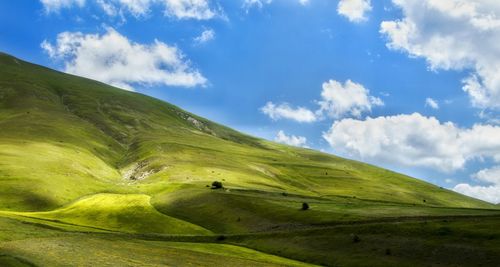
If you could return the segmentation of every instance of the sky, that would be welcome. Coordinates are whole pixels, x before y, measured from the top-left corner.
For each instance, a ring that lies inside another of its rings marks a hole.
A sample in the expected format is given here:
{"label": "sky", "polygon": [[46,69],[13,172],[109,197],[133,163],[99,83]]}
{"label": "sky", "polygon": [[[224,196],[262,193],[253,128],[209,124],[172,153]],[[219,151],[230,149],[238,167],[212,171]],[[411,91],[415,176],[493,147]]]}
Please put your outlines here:
{"label": "sky", "polygon": [[0,50],[25,60],[69,73],[98,80],[120,88],[152,96],[167,101],[191,112],[251,135],[291,145],[306,147],[374,164],[413,176],[461,193],[495,203],[500,202],[500,75],[500,3],[494,0],[159,0],[28,0],[24,1],[0,1]]}

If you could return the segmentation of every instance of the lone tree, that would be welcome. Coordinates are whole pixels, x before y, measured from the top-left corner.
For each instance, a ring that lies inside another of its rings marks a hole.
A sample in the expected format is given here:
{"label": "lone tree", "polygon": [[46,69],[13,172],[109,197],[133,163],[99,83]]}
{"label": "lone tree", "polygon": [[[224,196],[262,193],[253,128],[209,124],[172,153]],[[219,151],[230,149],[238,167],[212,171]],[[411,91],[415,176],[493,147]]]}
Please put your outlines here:
{"label": "lone tree", "polygon": [[222,182],[216,181],[215,181],[212,183],[212,187],[210,188],[215,189],[219,189],[223,188]]}
{"label": "lone tree", "polygon": [[309,208],[309,204],[305,202],[303,203],[302,204],[302,210],[308,210]]}

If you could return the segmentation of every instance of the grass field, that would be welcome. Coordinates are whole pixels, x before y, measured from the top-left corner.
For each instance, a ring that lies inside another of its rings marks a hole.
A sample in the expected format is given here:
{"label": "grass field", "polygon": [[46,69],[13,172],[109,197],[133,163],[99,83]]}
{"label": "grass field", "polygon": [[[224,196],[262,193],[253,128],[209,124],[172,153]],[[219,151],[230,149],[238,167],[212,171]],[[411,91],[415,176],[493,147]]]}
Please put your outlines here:
{"label": "grass field", "polygon": [[[57,72],[2,54],[0,63],[0,266],[159,266],[163,265],[250,266],[306,266],[310,264],[334,266],[412,266],[421,265],[458,266],[499,265],[500,207],[397,173],[370,165],[311,150],[286,146],[245,135],[150,97],[114,88],[98,82]],[[224,189],[210,189],[212,181],[221,181]],[[310,210],[300,210],[304,201],[309,204]]]}

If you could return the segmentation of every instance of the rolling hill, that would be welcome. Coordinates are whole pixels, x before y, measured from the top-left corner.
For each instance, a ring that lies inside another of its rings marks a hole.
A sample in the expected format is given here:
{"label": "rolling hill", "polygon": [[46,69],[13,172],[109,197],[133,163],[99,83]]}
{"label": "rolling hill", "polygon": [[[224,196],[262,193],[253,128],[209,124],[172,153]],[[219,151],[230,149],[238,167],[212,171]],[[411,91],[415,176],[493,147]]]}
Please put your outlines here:
{"label": "rolling hill", "polygon": [[[190,113],[170,104],[144,95],[115,88],[99,82],[59,72],[1,53],[0,65],[0,265],[92,265],[85,256],[103,250],[98,263],[118,265],[197,265],[273,265],[298,266],[310,264],[350,266],[371,265],[376,258],[381,266],[426,264],[435,259],[446,265],[473,263],[480,256],[485,260],[498,263],[500,231],[494,227],[499,221],[500,207],[391,171],[308,149],[287,146],[249,136]],[[222,181],[224,189],[210,189],[212,181]],[[426,253],[423,248],[437,251],[444,246],[442,253]],[[306,211],[300,209],[304,201],[312,207]],[[466,259],[452,257],[456,253],[470,257]],[[48,248],[48,255],[39,250],[43,247]]]}

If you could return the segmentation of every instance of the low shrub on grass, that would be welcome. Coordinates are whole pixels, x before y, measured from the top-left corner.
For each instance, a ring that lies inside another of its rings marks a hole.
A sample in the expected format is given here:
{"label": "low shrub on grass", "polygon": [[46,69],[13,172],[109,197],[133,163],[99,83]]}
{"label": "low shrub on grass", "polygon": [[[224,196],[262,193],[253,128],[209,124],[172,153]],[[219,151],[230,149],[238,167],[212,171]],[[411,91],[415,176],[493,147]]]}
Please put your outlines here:
{"label": "low shrub on grass", "polygon": [[223,186],[222,182],[216,181],[215,180],[212,184],[211,188],[214,189],[222,189],[223,187]]}
{"label": "low shrub on grass", "polygon": [[359,236],[355,234],[351,234],[352,239],[353,243],[359,243],[361,240]]}

